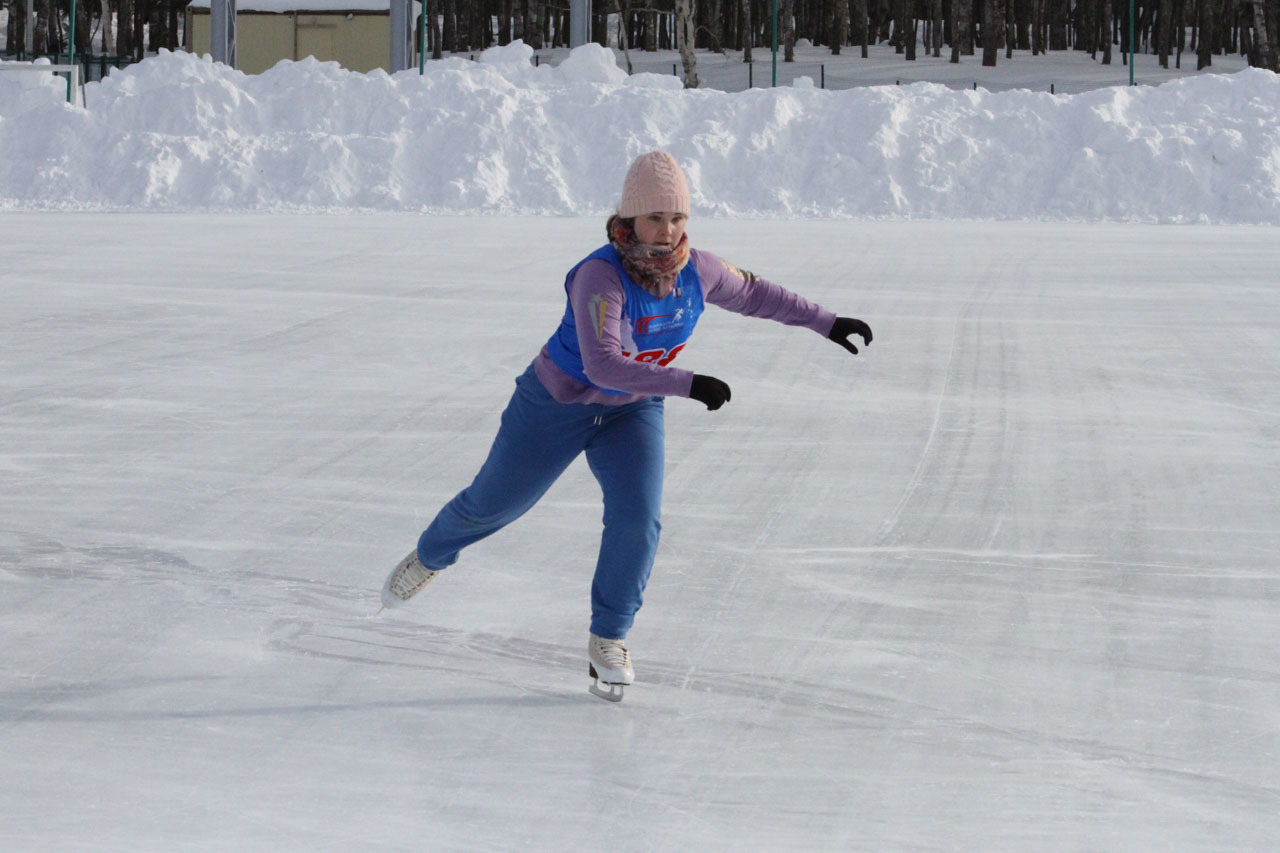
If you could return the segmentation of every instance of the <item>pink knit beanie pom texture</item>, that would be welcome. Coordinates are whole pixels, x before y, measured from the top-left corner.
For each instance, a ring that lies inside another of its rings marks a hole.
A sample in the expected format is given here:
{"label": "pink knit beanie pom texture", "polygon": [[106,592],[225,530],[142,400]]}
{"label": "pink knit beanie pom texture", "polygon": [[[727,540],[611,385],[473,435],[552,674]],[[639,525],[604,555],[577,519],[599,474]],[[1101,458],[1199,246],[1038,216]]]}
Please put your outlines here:
{"label": "pink knit beanie pom texture", "polygon": [[625,178],[619,212],[620,217],[629,218],[657,212],[669,212],[690,214],[690,195],[685,175],[676,161],[670,154],[660,151],[653,151],[638,156],[631,165]]}

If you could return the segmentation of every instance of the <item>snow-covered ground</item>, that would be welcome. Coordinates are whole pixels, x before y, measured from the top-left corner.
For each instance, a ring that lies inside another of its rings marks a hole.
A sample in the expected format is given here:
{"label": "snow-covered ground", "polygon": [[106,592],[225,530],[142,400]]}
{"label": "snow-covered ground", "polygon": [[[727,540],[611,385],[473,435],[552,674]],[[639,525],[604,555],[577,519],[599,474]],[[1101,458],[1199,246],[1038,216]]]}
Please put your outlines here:
{"label": "snow-covered ground", "polygon": [[165,54],[85,87],[87,109],[68,106],[60,79],[0,73],[0,209],[363,211],[601,215],[616,201],[617,177],[640,151],[665,147],[687,166],[698,214],[724,216],[899,217],[1280,224],[1280,76],[1264,71],[1194,75],[1158,86],[1110,87],[1067,96],[1026,89],[997,92],[924,83],[832,90],[801,86],[735,92],[683,90],[678,78],[645,72],[628,77],[606,49],[590,44],[554,65],[533,65],[531,48],[517,44],[485,53],[478,62],[455,58],[431,64],[429,73],[357,74],[314,60],[285,64],[253,77],[187,54]]}
{"label": "snow-covered ground", "polygon": [[[1272,851],[1280,834],[1280,336],[1277,79],[1257,70],[1070,96],[909,86],[837,92],[682,93],[657,75],[620,81],[589,51],[556,68],[450,59],[425,76],[360,76],[305,62],[249,79],[186,56],[163,56],[87,89],[88,110],[58,104],[59,82],[0,77],[0,559],[0,847],[17,850],[659,850]],[[691,240],[875,328],[875,343],[855,359],[815,334],[709,310],[681,363],[731,382],[734,401],[718,412],[670,399],[663,547],[631,643],[639,679],[620,706],[588,697],[584,645],[601,508],[593,478],[579,463],[526,518],[481,544],[404,611],[378,614],[378,586],[437,508],[468,481],[483,457],[513,383],[561,315],[563,271],[597,243],[630,154],[664,145],[684,162],[696,191]]]}
{"label": "snow-covered ground", "polygon": [[[1033,55],[1028,51],[1015,51],[1009,60],[1001,50],[995,68],[982,67],[980,46],[976,55],[962,56],[959,63],[950,63],[950,48],[945,45],[936,59],[918,46],[917,59],[908,61],[888,44],[869,45],[867,58],[861,58],[861,47],[844,47],[840,56],[833,56],[829,48],[800,41],[794,52],[794,61],[787,64],[781,45],[776,60],[777,84],[791,87],[797,78],[808,77],[814,84],[832,89],[931,82],[954,88],[979,88],[994,92],[1022,88],[1037,92],[1078,93],[1102,87],[1129,84],[1129,71],[1116,45],[1110,64],[1103,64],[1101,52],[1095,60],[1088,52],[1072,50]],[[750,72],[743,62],[743,51],[697,51],[697,69],[700,86],[730,92],[771,85],[775,62],[768,47],[755,47]],[[1175,55],[1167,68],[1160,67],[1158,55],[1135,54],[1134,81],[1136,85],[1157,85],[1177,79],[1214,73],[1233,73],[1247,67],[1246,57],[1233,54],[1212,57],[1212,66],[1197,72],[1195,53],[1184,52],[1180,65]],[[647,52],[632,49],[629,54],[633,72],[683,76],[684,72],[678,52],[671,50]],[[557,64],[570,53],[569,49],[536,50],[537,61]],[[613,48],[618,66],[626,68],[627,55]]]}

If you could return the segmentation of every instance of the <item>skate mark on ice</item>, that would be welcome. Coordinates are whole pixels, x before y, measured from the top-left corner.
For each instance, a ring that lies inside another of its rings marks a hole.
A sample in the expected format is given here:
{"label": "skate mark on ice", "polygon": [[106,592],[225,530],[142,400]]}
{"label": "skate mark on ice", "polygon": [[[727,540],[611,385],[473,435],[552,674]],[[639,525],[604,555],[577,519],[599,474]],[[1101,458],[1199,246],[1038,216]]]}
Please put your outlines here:
{"label": "skate mark on ice", "polygon": [[[501,683],[515,689],[579,699],[587,675],[585,649],[481,632],[465,632],[429,626],[408,628],[379,626],[372,628],[356,623],[344,625],[291,622],[277,627],[280,634],[266,643],[269,649],[283,653],[425,672],[446,672],[485,682]],[[889,719],[892,713],[851,707],[840,699],[850,692],[819,682],[702,668],[698,679],[690,679],[688,664],[643,660],[631,696],[642,696],[644,687],[651,686],[721,697],[740,697],[856,719]],[[524,664],[515,669],[497,662]],[[872,694],[864,695],[868,705],[874,704]]]}

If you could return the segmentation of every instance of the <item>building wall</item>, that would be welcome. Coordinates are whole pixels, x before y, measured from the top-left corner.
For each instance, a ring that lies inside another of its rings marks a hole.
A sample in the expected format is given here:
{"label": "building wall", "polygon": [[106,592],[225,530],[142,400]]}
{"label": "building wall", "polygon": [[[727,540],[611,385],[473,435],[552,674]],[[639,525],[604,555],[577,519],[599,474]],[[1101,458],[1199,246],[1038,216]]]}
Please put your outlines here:
{"label": "building wall", "polygon": [[[272,13],[236,12],[236,67],[246,73],[257,74],[270,68],[283,59],[295,60],[313,56],[320,61],[336,61],[349,70],[365,73],[376,68],[390,69],[389,14],[355,11],[318,13],[298,12]],[[186,48],[200,56],[210,51],[211,30],[208,9],[189,9]]]}
{"label": "building wall", "polygon": [[342,14],[297,14],[297,40],[296,59],[312,55],[321,60],[335,60],[351,71],[367,72],[377,68],[390,69],[390,19],[388,14],[356,13]]}

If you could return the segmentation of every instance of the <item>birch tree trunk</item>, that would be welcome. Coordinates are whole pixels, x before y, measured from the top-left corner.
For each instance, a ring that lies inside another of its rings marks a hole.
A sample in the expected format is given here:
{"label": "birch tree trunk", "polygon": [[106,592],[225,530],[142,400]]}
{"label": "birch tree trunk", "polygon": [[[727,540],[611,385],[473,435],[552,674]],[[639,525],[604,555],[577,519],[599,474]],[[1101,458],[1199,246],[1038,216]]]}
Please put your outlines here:
{"label": "birch tree trunk", "polygon": [[99,12],[101,24],[102,55],[113,55],[115,48],[115,37],[109,0],[101,0]]}
{"label": "birch tree trunk", "polygon": [[695,0],[675,0],[676,26],[676,38],[679,52],[684,68],[685,76],[684,85],[686,89],[695,89],[699,86],[694,47],[696,35],[695,14]]}
{"label": "birch tree trunk", "polygon": [[741,0],[742,18],[742,33],[744,57],[744,63],[752,63],[752,49],[754,38],[754,32],[751,14],[751,0]]}
{"label": "birch tree trunk", "polygon": [[629,29],[628,20],[630,16],[629,0],[617,0],[618,18],[618,36],[619,48],[623,50],[628,76],[634,73],[629,51],[629,42],[628,35]]}

